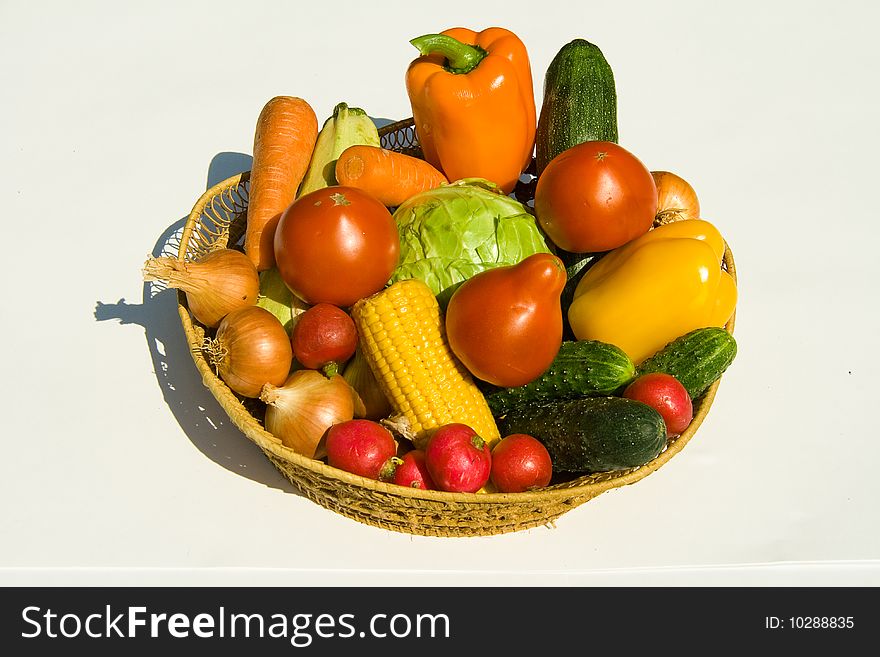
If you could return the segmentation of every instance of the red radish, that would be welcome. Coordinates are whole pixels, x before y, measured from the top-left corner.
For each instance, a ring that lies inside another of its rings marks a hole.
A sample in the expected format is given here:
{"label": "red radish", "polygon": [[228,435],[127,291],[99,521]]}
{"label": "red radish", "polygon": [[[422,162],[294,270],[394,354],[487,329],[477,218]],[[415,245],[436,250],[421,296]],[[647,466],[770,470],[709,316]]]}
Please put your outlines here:
{"label": "red radish", "polygon": [[348,360],[354,355],[358,339],[356,328],[351,317],[339,307],[326,303],[318,303],[300,315],[291,333],[291,340],[294,356],[306,369],[320,369],[332,363],[340,365]]}
{"label": "red radish", "polygon": [[642,375],[629,384],[623,393],[623,397],[642,402],[652,407],[660,413],[666,424],[668,437],[682,433],[690,423],[693,417],[693,410],[692,401],[683,385],[674,377],[665,373],[656,372]]}
{"label": "red radish", "polygon": [[399,458],[391,481],[396,484],[404,486],[426,490],[436,490],[436,486],[427,469],[425,462],[425,451],[417,449],[412,449]]}
{"label": "red radish", "polygon": [[491,453],[489,445],[469,426],[459,423],[451,423],[438,428],[429,439],[425,447],[425,461],[428,472],[439,489],[448,492],[476,492],[489,481],[491,469]]}
{"label": "red radish", "polygon": [[526,434],[512,434],[503,438],[492,451],[491,481],[500,492],[517,493],[544,487],[549,484],[552,476],[552,464],[550,455],[545,446],[535,438]]}
{"label": "red radish", "polygon": [[329,465],[345,471],[372,479],[387,479],[393,472],[394,465],[392,461],[396,454],[397,446],[391,433],[377,422],[361,419],[355,419],[336,424],[330,427],[326,436],[326,452]]}

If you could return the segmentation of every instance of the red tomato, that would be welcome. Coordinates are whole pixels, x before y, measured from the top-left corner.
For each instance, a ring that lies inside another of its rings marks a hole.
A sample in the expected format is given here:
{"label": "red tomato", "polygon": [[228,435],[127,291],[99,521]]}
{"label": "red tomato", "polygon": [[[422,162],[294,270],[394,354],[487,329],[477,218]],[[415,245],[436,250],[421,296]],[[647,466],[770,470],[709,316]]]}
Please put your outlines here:
{"label": "red tomato", "polygon": [[512,434],[503,438],[492,451],[491,481],[500,492],[523,492],[547,486],[552,479],[552,462],[548,451],[542,443],[532,436],[525,434]]}
{"label": "red tomato", "polygon": [[380,202],[365,192],[352,187],[332,186],[309,193],[294,201],[281,216],[274,237],[274,249],[277,268],[286,285],[300,298],[311,305],[323,302],[348,308],[357,301],[378,291],[387,283],[398,262],[400,246],[396,225],[388,209]]}
{"label": "red tomato", "polygon": [[339,307],[325,303],[320,303],[311,307],[298,317],[292,332],[291,339],[294,356],[305,367],[311,369],[319,369],[330,363],[342,364],[353,356],[358,342],[357,330],[351,317]]}
{"label": "red tomato", "polygon": [[445,321],[447,336],[452,351],[475,377],[498,386],[513,387],[526,384],[539,376],[550,366],[561,345],[563,326],[560,302],[560,296],[566,281],[566,271],[560,259],[551,254],[539,253],[528,257],[516,265],[499,267],[482,272],[465,281],[454,293],[448,304]]}
{"label": "red tomato", "polygon": [[693,417],[692,401],[683,385],[674,377],[668,374],[658,372],[645,374],[636,379],[626,387],[623,393],[624,397],[645,403],[658,411],[663,418],[666,425],[668,437],[682,433],[690,423]]}
{"label": "red tomato", "polygon": [[541,226],[553,242],[561,249],[577,253],[604,252],[618,247],[648,231],[652,224],[657,210],[657,192],[652,173],[631,153],[613,142],[584,142],[561,153],[547,165],[538,180],[535,195],[535,211]]}

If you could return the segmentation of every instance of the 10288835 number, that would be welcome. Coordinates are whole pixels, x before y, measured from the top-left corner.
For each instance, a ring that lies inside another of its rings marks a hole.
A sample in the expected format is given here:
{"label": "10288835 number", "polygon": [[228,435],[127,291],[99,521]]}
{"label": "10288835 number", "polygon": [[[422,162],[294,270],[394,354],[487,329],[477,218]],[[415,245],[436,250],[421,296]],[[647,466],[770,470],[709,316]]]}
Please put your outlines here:
{"label": "10288835 number", "polygon": [[850,616],[845,617],[841,616],[837,617],[817,616],[793,616],[789,618],[789,626],[793,629],[850,629],[854,627],[854,617]]}

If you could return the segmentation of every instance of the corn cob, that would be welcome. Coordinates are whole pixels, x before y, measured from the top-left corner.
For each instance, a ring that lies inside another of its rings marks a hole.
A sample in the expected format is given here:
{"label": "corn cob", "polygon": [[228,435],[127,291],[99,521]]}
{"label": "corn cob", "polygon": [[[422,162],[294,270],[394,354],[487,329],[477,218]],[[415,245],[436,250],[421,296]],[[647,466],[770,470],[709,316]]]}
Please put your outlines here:
{"label": "corn cob", "polygon": [[420,280],[410,279],[397,282],[380,292],[355,304],[352,314],[360,336],[363,352],[381,388],[403,425],[401,431],[419,447],[423,446],[433,430],[448,423],[462,423],[469,426],[491,445],[498,441],[500,434],[487,402],[468,371],[453,354],[446,340],[444,323],[437,300],[429,287]]}

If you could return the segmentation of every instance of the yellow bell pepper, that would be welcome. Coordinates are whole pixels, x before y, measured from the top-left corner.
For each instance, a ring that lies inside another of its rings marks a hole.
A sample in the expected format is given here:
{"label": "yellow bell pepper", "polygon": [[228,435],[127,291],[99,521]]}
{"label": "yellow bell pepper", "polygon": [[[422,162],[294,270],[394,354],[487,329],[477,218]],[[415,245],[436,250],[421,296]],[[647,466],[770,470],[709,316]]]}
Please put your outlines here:
{"label": "yellow bell pepper", "polygon": [[723,237],[711,223],[699,219],[673,222],[657,228],[608,253],[587,272],[577,286],[568,313],[569,324],[578,340],[597,340],[617,345],[637,364],[654,354],[674,339],[694,329],[726,324],[735,309],[738,294],[734,280],[720,265],[725,249]]}

